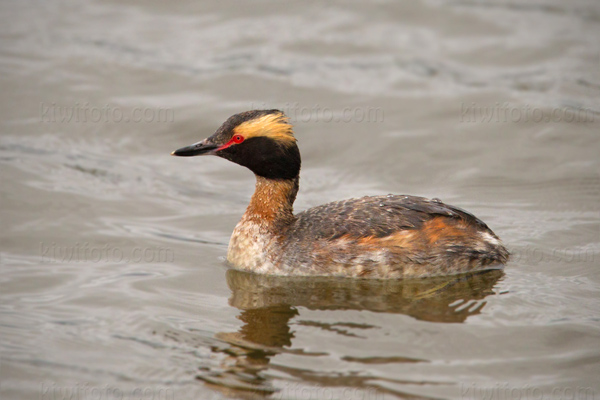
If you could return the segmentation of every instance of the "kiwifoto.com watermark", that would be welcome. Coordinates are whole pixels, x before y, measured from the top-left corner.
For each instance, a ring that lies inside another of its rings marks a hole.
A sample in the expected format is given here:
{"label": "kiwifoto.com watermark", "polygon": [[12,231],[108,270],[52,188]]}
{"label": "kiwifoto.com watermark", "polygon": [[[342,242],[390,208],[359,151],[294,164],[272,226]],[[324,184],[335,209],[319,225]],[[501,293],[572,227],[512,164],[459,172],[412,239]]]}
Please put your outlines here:
{"label": "kiwifoto.com watermark", "polygon": [[338,387],[316,386],[306,386],[298,383],[288,382],[283,388],[269,397],[274,400],[294,399],[301,400],[326,400],[330,399],[347,400],[385,400],[384,393],[375,387],[360,387],[356,388],[350,387],[346,387],[342,388]]}
{"label": "kiwifoto.com watermark", "polygon": [[493,104],[484,105],[473,102],[471,103],[461,103],[460,116],[460,122],[473,123],[515,123],[524,122],[547,123],[557,123],[561,122],[572,123],[593,123],[598,116],[594,110],[579,108],[568,107],[547,109],[547,108],[532,107],[528,104],[522,105],[517,105],[506,102],[502,103],[497,102]]}
{"label": "kiwifoto.com watermark", "polygon": [[122,389],[118,387],[109,385],[97,386],[90,385],[89,383],[78,384],[71,386],[64,386],[58,385],[54,382],[42,382],[40,390],[39,400],[175,400],[175,394],[173,388],[165,387],[139,387],[128,389]]}
{"label": "kiwifoto.com watermark", "polygon": [[[384,112],[382,108],[369,106],[359,107],[344,107],[338,109],[318,104],[310,105],[304,105],[297,102],[293,103],[287,103],[277,108],[286,114],[292,123],[303,122],[347,123],[380,123],[384,121]],[[274,107],[269,107],[266,103],[258,104],[252,103],[249,109],[269,109]]]}
{"label": "kiwifoto.com watermark", "polygon": [[534,264],[550,262],[564,263],[568,264],[577,263],[593,263],[595,259],[598,259],[597,252],[591,249],[573,248],[560,248],[548,249],[531,246],[527,246],[515,250],[511,250],[510,260],[513,262],[517,262],[529,264]]}
{"label": "kiwifoto.com watermark", "polygon": [[593,400],[599,398],[594,388],[587,386],[561,386],[547,387],[543,388],[529,385],[517,386],[511,386],[507,381],[489,386],[479,385],[474,383],[470,384],[461,384],[461,398],[473,400],[541,400],[545,399],[562,400]]}
{"label": "kiwifoto.com watermark", "polygon": [[40,121],[43,123],[171,123],[175,121],[174,110],[170,108],[150,107],[137,107],[127,108],[116,106],[109,104],[102,106],[91,105],[87,102],[83,103],[78,102],[71,105],[61,105],[54,103],[48,103],[40,102]]}
{"label": "kiwifoto.com watermark", "polygon": [[125,250],[120,247],[109,244],[103,246],[91,245],[89,242],[77,243],[71,246],[58,245],[55,243],[48,243],[40,242],[40,250],[42,263],[147,263],[173,263],[175,258],[175,253],[173,249],[155,246],[143,247],[136,247]]}

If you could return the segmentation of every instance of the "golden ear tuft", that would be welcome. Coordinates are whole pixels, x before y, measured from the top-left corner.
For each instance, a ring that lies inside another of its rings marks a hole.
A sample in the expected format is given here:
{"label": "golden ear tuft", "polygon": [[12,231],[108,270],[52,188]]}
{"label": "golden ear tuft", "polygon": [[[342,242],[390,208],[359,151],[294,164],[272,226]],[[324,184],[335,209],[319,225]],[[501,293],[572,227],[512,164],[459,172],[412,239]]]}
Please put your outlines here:
{"label": "golden ear tuft", "polygon": [[274,113],[272,114],[268,114],[243,123],[234,128],[234,134],[238,134],[247,139],[253,137],[268,137],[282,144],[289,145],[295,144],[296,140],[293,134],[292,127],[287,116],[282,113]]}

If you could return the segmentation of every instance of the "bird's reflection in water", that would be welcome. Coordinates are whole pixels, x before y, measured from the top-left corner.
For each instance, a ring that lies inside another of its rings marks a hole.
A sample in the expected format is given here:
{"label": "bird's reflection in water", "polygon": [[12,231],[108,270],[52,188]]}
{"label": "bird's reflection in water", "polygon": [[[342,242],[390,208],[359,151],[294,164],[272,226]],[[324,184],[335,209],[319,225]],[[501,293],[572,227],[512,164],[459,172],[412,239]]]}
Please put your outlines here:
{"label": "bird's reflection in water", "polygon": [[[222,332],[215,335],[225,346],[214,347],[213,351],[227,354],[220,371],[205,371],[197,377],[226,391],[232,390],[246,390],[248,395],[267,395],[276,391],[264,373],[267,368],[289,375],[308,385],[351,388],[368,390],[374,377],[365,378],[337,374],[331,377],[324,377],[315,372],[276,365],[269,365],[270,360],[275,354],[290,353],[311,356],[327,355],[325,348],[322,353],[308,353],[300,349],[291,348],[294,335],[289,320],[299,315],[298,307],[313,310],[361,310],[374,312],[404,314],[419,320],[448,323],[462,323],[469,317],[480,313],[485,304],[484,297],[494,293],[493,287],[504,274],[502,270],[492,270],[452,276],[406,280],[364,280],[332,278],[265,276],[233,270],[227,270],[227,282],[232,292],[229,303],[242,311],[238,318],[245,324],[238,332]],[[421,362],[426,361],[400,357],[378,358],[378,360],[364,359],[359,362]],[[324,329],[337,329],[330,324],[302,320],[303,325],[318,326]],[[383,388],[379,390],[402,396],[408,395]],[[407,383],[396,379],[395,383]]]}

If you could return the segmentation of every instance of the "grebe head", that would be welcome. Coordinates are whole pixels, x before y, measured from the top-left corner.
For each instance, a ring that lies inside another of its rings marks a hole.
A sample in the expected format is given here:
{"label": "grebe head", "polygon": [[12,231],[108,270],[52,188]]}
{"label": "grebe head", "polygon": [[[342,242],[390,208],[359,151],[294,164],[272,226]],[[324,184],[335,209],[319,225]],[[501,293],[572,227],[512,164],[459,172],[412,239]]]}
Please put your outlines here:
{"label": "grebe head", "polygon": [[299,175],[301,160],[295,137],[293,136],[292,127],[284,113],[278,110],[252,110],[233,115],[211,136],[204,140],[174,151],[171,155],[180,156],[215,155],[226,159],[248,168],[258,176],[270,179],[294,179]]}

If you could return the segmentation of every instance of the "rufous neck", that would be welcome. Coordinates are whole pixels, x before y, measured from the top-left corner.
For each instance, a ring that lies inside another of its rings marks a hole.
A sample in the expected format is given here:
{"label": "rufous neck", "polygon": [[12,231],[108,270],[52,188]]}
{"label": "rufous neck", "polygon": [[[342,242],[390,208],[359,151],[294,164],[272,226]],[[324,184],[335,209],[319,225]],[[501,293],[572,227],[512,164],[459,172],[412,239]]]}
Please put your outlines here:
{"label": "rufous neck", "polygon": [[293,205],[298,191],[299,183],[299,176],[293,179],[277,180],[256,176],[256,184],[255,191],[243,218],[266,226],[278,226],[288,224],[292,222],[294,218],[293,213]]}

